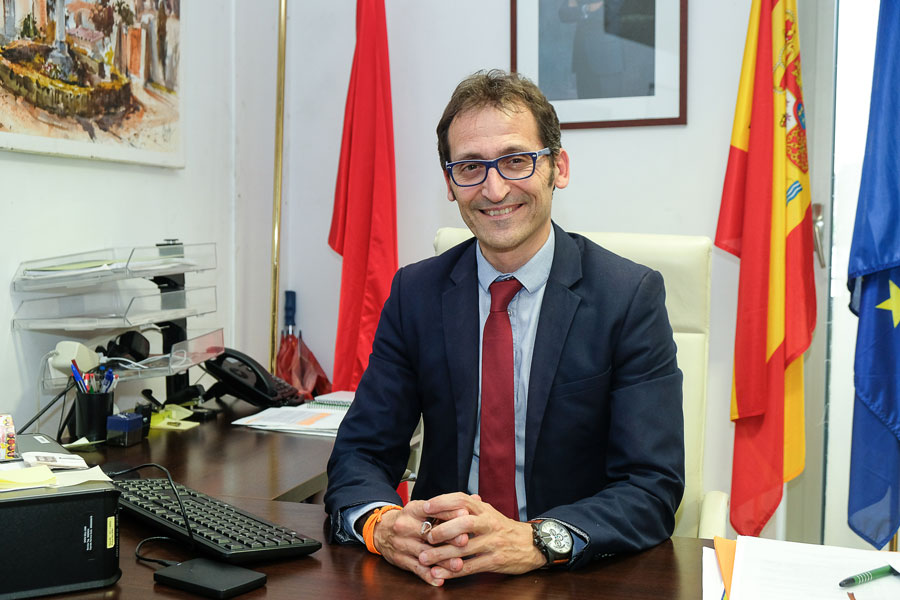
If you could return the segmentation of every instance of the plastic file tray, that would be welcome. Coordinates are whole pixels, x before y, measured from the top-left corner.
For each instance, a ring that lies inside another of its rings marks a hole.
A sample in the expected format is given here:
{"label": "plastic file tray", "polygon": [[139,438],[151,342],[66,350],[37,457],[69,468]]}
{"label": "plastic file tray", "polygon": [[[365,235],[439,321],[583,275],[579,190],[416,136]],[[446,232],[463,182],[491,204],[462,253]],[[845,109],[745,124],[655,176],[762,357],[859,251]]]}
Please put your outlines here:
{"label": "plastic file tray", "polygon": [[15,328],[24,330],[85,331],[131,328],[205,314],[216,311],[216,288],[212,286],[165,292],[137,293],[133,290],[119,290],[27,300],[23,301],[14,315],[13,324]]}
{"label": "plastic file tray", "polygon": [[111,248],[20,263],[13,282],[13,289],[18,292],[39,291],[68,288],[94,286],[109,281],[133,278],[144,278],[208,270],[216,267],[215,243],[170,245],[123,248]]}
{"label": "plastic file tray", "polygon": [[[124,381],[173,375],[177,374],[217,356],[224,351],[224,337],[222,329],[217,329],[204,334],[175,344],[170,354],[152,358],[143,363],[145,368],[139,370],[135,369],[116,369],[120,382]],[[45,375],[42,381],[42,387],[45,392],[61,389],[69,382],[69,377],[50,377],[48,368],[44,370]]]}

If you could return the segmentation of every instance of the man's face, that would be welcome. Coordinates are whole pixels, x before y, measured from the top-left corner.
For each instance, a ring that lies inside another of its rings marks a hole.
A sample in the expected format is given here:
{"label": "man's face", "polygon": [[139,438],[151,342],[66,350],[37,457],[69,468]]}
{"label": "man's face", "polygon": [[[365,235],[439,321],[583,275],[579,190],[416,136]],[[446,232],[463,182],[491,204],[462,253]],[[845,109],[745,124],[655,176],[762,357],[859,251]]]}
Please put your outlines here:
{"label": "man's face", "polygon": [[[527,262],[542,246],[547,239],[551,228],[550,217],[553,187],[562,188],[568,184],[569,166],[567,153],[562,149],[557,157],[543,156],[538,158],[534,174],[529,178],[521,180],[506,180],[494,169],[490,169],[484,182],[472,187],[459,187],[444,173],[448,188],[448,200],[457,201],[462,218],[479,241],[485,258],[500,271],[511,272]],[[534,116],[526,109],[502,110],[492,107],[470,109],[456,116],[449,127],[448,136],[451,162],[466,159],[489,160],[515,152],[536,151],[543,148]]]}

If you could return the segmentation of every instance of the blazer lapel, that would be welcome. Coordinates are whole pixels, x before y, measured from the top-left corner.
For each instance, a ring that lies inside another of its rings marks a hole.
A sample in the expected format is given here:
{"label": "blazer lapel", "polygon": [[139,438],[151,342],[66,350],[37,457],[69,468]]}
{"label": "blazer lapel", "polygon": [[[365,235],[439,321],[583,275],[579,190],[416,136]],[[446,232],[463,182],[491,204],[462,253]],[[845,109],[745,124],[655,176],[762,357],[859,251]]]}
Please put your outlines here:
{"label": "blazer lapel", "polygon": [[478,310],[477,271],[474,253],[477,246],[473,243],[462,255],[450,275],[451,285],[442,295],[442,311],[445,345],[453,398],[456,406],[457,430],[458,484],[460,489],[466,489],[473,450],[477,412],[478,376],[479,372],[478,361]]}
{"label": "blazer lapel", "polygon": [[530,480],[537,440],[549,396],[550,389],[556,373],[562,350],[569,333],[569,329],[581,298],[569,288],[582,278],[580,250],[574,240],[564,231],[555,225],[555,245],[553,262],[542,302],[531,367],[527,406],[525,452],[525,468],[526,490]]}

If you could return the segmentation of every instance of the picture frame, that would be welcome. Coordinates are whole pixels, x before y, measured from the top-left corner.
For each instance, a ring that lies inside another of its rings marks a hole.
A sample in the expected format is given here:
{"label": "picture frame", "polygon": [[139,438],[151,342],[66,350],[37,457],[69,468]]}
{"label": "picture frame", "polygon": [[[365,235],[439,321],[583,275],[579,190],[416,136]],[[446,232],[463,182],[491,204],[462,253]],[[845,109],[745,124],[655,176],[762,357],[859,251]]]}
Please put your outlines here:
{"label": "picture frame", "polygon": [[88,0],[67,3],[62,0],[30,0],[26,2],[5,2],[0,19],[0,150],[178,168],[184,168],[181,40],[183,36],[181,0],[167,0],[156,3],[128,1]]}
{"label": "picture frame", "polygon": [[511,71],[518,72],[535,82],[555,108],[563,129],[669,125],[685,125],[687,121],[687,0],[511,0]]}

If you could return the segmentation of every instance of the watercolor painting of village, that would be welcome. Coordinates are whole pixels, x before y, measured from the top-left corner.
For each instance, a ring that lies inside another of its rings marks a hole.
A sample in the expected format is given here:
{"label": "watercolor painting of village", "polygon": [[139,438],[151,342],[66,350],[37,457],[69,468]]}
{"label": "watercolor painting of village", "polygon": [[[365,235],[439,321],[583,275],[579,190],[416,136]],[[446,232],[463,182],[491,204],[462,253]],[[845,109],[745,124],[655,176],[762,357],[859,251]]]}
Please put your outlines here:
{"label": "watercolor painting of village", "polygon": [[3,0],[0,15],[0,149],[169,166],[183,167],[179,92],[180,32],[181,0]]}

